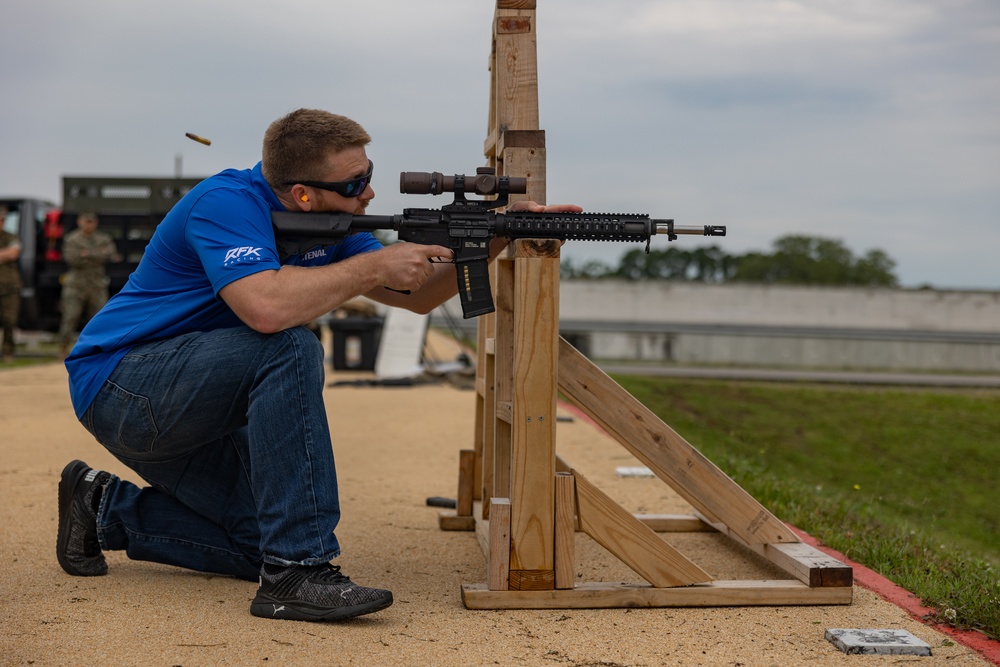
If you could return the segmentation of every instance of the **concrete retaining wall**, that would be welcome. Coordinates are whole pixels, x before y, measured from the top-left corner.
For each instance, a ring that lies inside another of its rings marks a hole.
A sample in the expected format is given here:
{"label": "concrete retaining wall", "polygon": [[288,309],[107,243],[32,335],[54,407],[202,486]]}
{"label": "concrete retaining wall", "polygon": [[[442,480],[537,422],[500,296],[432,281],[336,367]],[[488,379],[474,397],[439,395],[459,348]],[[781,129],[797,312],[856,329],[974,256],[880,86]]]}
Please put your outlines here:
{"label": "concrete retaining wall", "polygon": [[[560,331],[590,357],[599,360],[644,360],[654,362],[874,370],[878,369],[1000,373],[1000,291],[981,291],[790,287],[750,285],[706,285],[660,281],[647,282],[564,280],[560,292]],[[454,301],[448,308],[461,322],[459,305]],[[462,325],[474,327],[474,321],[463,321]]]}
{"label": "concrete retaining wall", "polygon": [[663,282],[635,283],[620,281],[562,281],[560,296],[560,328],[594,359],[639,360],[684,363],[856,369],[883,369],[994,373],[1000,371],[1000,292],[786,287],[735,285],[718,286]]}
{"label": "concrete retaining wall", "polygon": [[595,281],[565,280],[560,285],[560,320],[581,320],[738,325],[841,328],[1000,333],[1000,292],[840,288],[785,287],[750,285],[704,285],[663,281],[632,282],[607,280]]}

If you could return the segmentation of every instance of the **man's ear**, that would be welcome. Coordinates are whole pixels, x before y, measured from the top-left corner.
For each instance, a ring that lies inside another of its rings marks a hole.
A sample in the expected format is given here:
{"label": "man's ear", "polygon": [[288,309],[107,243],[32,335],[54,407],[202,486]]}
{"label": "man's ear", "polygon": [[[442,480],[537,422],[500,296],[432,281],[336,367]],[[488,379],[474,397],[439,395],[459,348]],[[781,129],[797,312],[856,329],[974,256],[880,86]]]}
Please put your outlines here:
{"label": "man's ear", "polygon": [[295,184],[292,188],[290,192],[293,200],[300,210],[305,211],[311,211],[313,206],[313,200],[306,187],[300,184]]}

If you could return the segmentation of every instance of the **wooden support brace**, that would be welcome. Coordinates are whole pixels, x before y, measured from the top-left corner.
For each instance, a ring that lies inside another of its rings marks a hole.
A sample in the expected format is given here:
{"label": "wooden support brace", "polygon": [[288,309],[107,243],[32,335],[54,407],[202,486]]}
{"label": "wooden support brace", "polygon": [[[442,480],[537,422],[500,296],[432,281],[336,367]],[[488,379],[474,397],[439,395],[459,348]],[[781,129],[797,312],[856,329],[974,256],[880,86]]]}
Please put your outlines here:
{"label": "wooden support brace", "polygon": [[459,451],[459,478],[456,509],[456,516],[471,516],[473,507],[475,480],[474,476],[476,455],[475,450],[465,449]]}
{"label": "wooden support brace", "polygon": [[510,500],[506,498],[492,498],[491,503],[491,517],[489,523],[489,544],[487,581],[489,590],[494,591],[505,591],[509,589],[510,571],[510,528],[511,506]]}
{"label": "wooden support brace", "polygon": [[644,464],[700,512],[712,520],[716,518],[748,544],[759,544],[801,541],[793,532],[696,449],[565,340],[560,337],[559,352],[559,388],[567,397]]}
{"label": "wooden support brace", "polygon": [[576,484],[577,503],[581,528],[590,536],[655,587],[683,586],[712,581],[711,576],[672,547],[577,472],[573,472]]}
{"label": "wooden support brace", "polygon": [[575,479],[571,473],[557,473],[555,477],[555,556],[554,560],[555,580],[555,589],[572,589],[575,581],[575,546],[576,514]]}

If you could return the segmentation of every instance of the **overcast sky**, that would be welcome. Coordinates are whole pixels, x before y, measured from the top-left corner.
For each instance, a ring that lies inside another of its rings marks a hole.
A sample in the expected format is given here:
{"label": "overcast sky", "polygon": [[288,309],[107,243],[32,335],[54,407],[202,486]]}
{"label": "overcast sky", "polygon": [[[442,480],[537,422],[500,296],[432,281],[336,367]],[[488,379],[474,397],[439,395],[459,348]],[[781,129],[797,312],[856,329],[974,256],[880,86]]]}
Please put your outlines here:
{"label": "overcast sky", "polygon": [[[800,234],[839,239],[858,256],[878,247],[897,262],[896,272],[904,286],[1000,290],[1000,2],[989,0],[538,0],[537,21],[541,128],[547,132],[548,203],[574,202],[590,211],[644,213],[686,224],[724,224],[730,231],[725,239],[680,238],[685,247],[716,242],[731,254],[768,250],[781,235]],[[398,195],[399,171],[470,173],[481,164],[487,119],[492,0],[238,1],[19,0],[3,6],[0,193],[40,196],[60,202],[62,175],[167,175],[206,176],[227,167],[248,167],[259,161],[262,132],[272,120],[298,107],[321,107],[359,120],[375,139],[368,151],[376,166],[372,213],[390,214],[406,206],[441,206],[445,198]],[[577,263],[596,258],[612,265],[630,245],[568,243],[562,254]],[[187,131],[212,139],[209,148],[184,138]]]}

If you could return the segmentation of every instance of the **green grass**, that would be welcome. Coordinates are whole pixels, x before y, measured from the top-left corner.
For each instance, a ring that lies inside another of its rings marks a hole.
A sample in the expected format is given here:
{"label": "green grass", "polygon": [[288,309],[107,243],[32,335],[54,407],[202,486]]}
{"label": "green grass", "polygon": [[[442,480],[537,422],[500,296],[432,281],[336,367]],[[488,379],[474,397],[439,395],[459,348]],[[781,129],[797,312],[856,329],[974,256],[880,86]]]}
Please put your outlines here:
{"label": "green grass", "polygon": [[1000,504],[996,497],[1000,476],[1000,392],[869,388],[766,384],[618,376],[617,381],[777,515],[921,597],[926,604],[937,609],[941,620],[960,627],[980,629],[992,638],[1000,639]]}
{"label": "green grass", "polygon": [[7,362],[0,362],[0,373],[4,370],[57,362],[61,362],[58,352],[58,346],[54,344],[42,344],[36,349],[30,352],[26,352],[18,349],[11,361]]}

